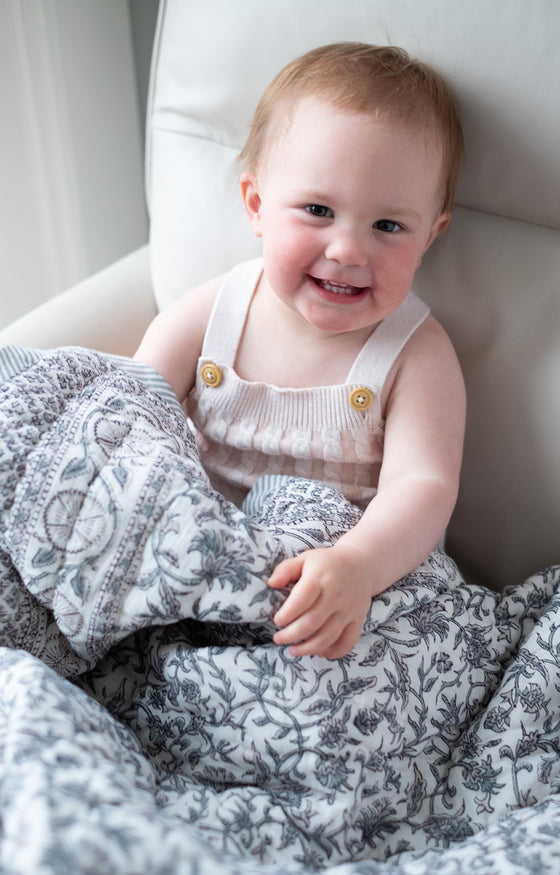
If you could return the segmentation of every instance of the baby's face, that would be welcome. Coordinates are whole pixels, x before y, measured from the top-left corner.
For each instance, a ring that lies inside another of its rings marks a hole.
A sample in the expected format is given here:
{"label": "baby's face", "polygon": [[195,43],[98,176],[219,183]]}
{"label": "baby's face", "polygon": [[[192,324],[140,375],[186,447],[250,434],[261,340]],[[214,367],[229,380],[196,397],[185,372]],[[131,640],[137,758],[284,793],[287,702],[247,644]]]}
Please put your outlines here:
{"label": "baby's face", "polygon": [[243,198],[255,233],[263,238],[264,278],[270,289],[305,321],[323,332],[366,331],[399,307],[408,294],[416,270],[433,239],[448,223],[450,216],[441,212],[442,155],[435,138],[425,131],[362,114],[339,111],[325,103],[305,100],[295,110],[290,123],[268,150],[259,171],[242,177]]}

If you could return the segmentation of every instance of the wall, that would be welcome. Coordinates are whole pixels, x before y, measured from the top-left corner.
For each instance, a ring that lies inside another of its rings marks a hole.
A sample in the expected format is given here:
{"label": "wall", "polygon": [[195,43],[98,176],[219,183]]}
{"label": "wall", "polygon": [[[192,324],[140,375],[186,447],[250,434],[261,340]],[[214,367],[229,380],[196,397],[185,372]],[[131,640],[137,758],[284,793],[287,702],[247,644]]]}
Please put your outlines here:
{"label": "wall", "polygon": [[0,249],[0,327],[60,291],[146,242],[148,233],[143,184],[143,112],[150,48],[158,3],[154,0],[4,0],[0,4]]}
{"label": "wall", "polygon": [[128,0],[129,6],[131,28],[134,58],[142,136],[142,149],[144,146],[144,135],[146,120],[146,109],[152,49],[157,21],[159,0]]}

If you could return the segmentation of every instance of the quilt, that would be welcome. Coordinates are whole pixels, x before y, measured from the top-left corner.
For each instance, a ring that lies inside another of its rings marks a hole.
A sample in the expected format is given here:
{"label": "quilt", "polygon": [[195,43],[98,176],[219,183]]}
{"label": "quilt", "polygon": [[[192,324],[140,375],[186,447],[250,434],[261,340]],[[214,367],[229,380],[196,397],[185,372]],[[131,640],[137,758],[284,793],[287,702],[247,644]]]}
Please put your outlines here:
{"label": "quilt", "polygon": [[326,869],[330,875],[427,875],[431,873],[552,873],[560,870],[560,567],[547,568],[499,593],[466,583],[452,559],[438,549],[416,570],[373,601],[358,644],[344,659],[296,658],[272,642],[272,617],[283,596],[265,585],[277,561],[313,546],[328,546],[357,521],[360,512],[327,485],[296,478],[263,478],[239,510],[213,490],[200,464],[190,425],[167,385],[155,372],[130,361],[79,348],[42,351],[11,347],[0,351],[0,869],[7,873],[151,873],[181,875],[305,875]]}

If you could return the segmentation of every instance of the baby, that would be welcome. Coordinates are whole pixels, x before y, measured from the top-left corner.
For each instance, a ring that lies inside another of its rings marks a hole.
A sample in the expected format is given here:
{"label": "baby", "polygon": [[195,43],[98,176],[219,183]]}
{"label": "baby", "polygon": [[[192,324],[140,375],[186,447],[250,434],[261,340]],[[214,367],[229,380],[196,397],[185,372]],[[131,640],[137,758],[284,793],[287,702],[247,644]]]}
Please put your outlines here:
{"label": "baby", "polygon": [[343,42],[313,50],[286,67],[267,88],[257,108],[241,158],[240,192],[253,233],[262,240],[263,258],[241,264],[225,277],[214,278],[165,309],[150,326],[135,356],[164,375],[192,419],[199,434],[202,459],[214,485],[238,504],[263,474],[286,474],[326,481],[365,511],[357,525],[329,548],[309,550],[278,565],[267,583],[273,588],[290,587],[290,594],[275,616],[275,643],[290,645],[292,655],[314,654],[339,659],[355,645],[372,599],[421,563],[441,538],[456,502],[465,422],[465,392],[460,368],[447,334],[411,290],[415,272],[431,243],[450,224],[457,174],[462,155],[462,134],[453,97],[439,74],[397,48]]}

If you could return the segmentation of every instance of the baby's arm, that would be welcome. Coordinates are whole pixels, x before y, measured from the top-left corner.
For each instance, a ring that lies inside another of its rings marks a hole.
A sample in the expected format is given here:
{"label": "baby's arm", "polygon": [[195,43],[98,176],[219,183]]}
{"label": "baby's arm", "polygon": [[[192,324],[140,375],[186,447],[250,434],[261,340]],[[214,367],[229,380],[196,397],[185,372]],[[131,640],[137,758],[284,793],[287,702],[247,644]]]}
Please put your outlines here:
{"label": "baby's arm", "polygon": [[217,277],[187,293],[160,312],[148,328],[134,356],[135,359],[149,365],[164,377],[172,388],[182,404],[195,383],[197,361],[201,353],[204,335],[216,295],[223,281],[223,277]]}
{"label": "baby's arm", "polygon": [[330,658],[340,658],[353,647],[358,638],[372,598],[418,566],[429,554],[445,531],[457,497],[465,421],[465,391],[459,364],[447,335],[434,319],[429,318],[409,341],[396,364],[385,407],[386,425],[383,462],[376,496],[368,506],[360,522],[331,548],[312,550],[279,564],[268,581],[271,587],[280,588],[297,583],[274,619],[281,628],[274,636],[275,643],[291,645],[292,655],[318,654]]}

